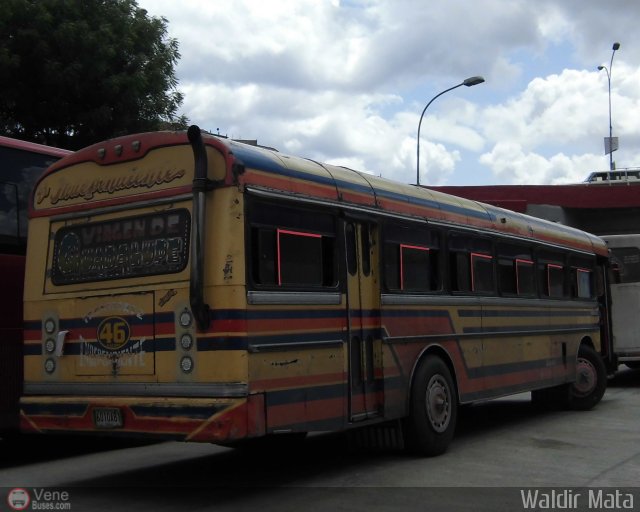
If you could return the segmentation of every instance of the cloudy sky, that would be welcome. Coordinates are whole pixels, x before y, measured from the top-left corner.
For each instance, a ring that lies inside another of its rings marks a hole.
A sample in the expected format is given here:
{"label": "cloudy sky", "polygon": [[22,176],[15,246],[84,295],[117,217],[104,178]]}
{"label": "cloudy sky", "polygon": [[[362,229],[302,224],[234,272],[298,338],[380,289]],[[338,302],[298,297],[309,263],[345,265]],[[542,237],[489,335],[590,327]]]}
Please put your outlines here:
{"label": "cloudy sky", "polygon": [[[640,1],[634,0],[235,0],[137,0],[152,15],[167,18],[169,36],[178,39],[182,56],[177,67],[180,89],[186,96],[181,111],[202,128],[235,138],[253,139],[286,153],[353,168],[407,183],[416,183],[416,134],[421,111],[434,96],[472,76],[481,75],[487,82],[473,87],[460,87],[437,98],[427,110],[421,127],[420,150],[421,183],[439,185],[567,183],[581,181],[592,171],[610,168],[603,141],[609,130],[607,72],[596,70],[599,64],[611,69],[612,134],[619,137],[620,148],[613,156],[618,168],[640,166]],[[621,43],[610,67],[613,42]]]}

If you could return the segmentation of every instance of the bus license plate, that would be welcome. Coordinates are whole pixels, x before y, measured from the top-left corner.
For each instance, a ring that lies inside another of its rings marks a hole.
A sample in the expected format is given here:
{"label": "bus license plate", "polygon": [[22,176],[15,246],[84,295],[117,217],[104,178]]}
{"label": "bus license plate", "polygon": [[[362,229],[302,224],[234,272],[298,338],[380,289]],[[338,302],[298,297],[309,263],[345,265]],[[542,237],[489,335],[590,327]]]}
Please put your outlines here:
{"label": "bus license plate", "polygon": [[96,408],[93,412],[94,423],[97,428],[108,429],[119,428],[123,426],[122,412],[117,408]]}

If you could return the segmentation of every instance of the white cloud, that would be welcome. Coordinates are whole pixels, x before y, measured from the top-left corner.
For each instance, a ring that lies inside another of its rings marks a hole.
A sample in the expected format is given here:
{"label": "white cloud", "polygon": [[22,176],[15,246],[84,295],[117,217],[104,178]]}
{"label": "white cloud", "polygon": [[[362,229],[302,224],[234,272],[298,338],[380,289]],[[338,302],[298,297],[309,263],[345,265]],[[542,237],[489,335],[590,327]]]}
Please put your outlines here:
{"label": "white cloud", "polygon": [[640,15],[640,2],[620,0],[614,9],[596,0],[494,0],[431,2],[404,0],[240,0],[232,2],[213,2],[206,0],[138,0],[152,15],[168,17],[170,35],[179,39],[182,57],[177,68],[181,91],[185,93],[184,113],[203,128],[240,138],[257,138],[259,142],[297,155],[343,165],[406,182],[415,182],[417,122],[425,101],[467,76],[482,74],[488,83],[449,93],[431,106],[422,124],[421,153],[422,180],[429,183],[465,183],[480,180],[489,183],[541,183],[582,180],[589,171],[606,169],[609,161],[602,153],[602,137],[608,134],[608,107],[606,74],[596,71],[596,65],[609,62],[611,42],[625,36],[615,62],[612,89],[614,135],[620,136],[620,149],[615,155],[619,166],[640,165],[637,120],[640,114],[640,64],[640,36],[631,28]]}
{"label": "white cloud", "polygon": [[500,142],[494,146],[490,152],[483,154],[480,158],[481,163],[492,168],[495,175],[501,182],[517,184],[537,184],[548,183],[552,184],[573,183],[583,181],[587,174],[586,170],[593,170],[597,168],[600,158],[594,155],[588,154],[576,156],[568,156],[562,153],[557,153],[548,158],[534,152],[527,152],[516,142]]}

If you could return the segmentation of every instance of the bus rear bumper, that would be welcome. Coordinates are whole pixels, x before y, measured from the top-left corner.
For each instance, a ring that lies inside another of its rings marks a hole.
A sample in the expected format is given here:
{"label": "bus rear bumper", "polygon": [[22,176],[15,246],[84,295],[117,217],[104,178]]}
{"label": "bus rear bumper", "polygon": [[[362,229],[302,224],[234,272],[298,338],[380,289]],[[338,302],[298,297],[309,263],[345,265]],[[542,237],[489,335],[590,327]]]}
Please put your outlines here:
{"label": "bus rear bumper", "polygon": [[199,442],[225,443],[265,434],[264,405],[264,395],[259,394],[241,398],[188,398],[126,397],[73,397],[23,396],[20,401],[20,430],[26,433],[51,433],[113,435],[128,437],[150,437]]}

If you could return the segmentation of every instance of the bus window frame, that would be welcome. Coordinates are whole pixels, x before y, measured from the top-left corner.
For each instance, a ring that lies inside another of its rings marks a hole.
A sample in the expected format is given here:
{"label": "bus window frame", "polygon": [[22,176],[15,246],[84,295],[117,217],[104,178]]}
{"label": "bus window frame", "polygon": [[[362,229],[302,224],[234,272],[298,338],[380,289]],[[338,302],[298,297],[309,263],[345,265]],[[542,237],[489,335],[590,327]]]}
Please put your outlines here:
{"label": "bus window frame", "polygon": [[[380,245],[381,257],[381,276],[385,292],[394,294],[429,295],[440,295],[448,293],[446,285],[446,268],[443,264],[443,260],[446,250],[443,230],[428,224],[406,221],[402,219],[395,219],[384,223],[382,241]],[[429,252],[429,264],[428,269],[429,289],[422,288],[418,289],[405,289],[402,265],[402,247],[417,249],[423,249]],[[397,283],[390,283],[390,267],[393,263],[395,267],[394,274],[397,279]],[[395,253],[392,262],[389,256],[390,250]]]}
{"label": "bus window frame", "polygon": [[[523,259],[519,258],[514,259],[515,264],[516,284],[517,297],[524,297],[528,298],[537,297],[537,292],[535,270],[536,265],[534,259],[528,260]],[[519,269],[521,264],[531,265],[533,291],[530,293],[525,293],[521,291],[520,280],[520,274]]]}
{"label": "bus window frame", "polygon": [[[247,220],[245,224],[246,281],[248,291],[280,292],[284,293],[293,292],[333,293],[343,289],[342,268],[338,258],[340,233],[338,222],[338,217],[332,209],[324,208],[313,208],[293,202],[282,204],[246,195],[245,213]],[[324,279],[325,265],[331,265],[331,285],[293,284],[282,283],[279,238],[279,233],[290,234],[320,238],[323,250],[326,239],[331,244],[330,261],[325,261],[323,256],[322,274]],[[273,282],[262,283],[257,279],[256,268],[259,264],[259,242],[256,235],[262,232],[271,232],[274,244]],[[326,216],[325,221],[330,220],[332,232],[306,227],[302,221],[297,223],[284,220],[288,218],[286,213],[297,212],[301,218],[312,218],[317,219],[318,215]],[[265,220],[260,214],[269,211],[270,218]],[[282,219],[282,222],[269,222]]]}

